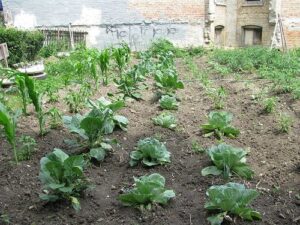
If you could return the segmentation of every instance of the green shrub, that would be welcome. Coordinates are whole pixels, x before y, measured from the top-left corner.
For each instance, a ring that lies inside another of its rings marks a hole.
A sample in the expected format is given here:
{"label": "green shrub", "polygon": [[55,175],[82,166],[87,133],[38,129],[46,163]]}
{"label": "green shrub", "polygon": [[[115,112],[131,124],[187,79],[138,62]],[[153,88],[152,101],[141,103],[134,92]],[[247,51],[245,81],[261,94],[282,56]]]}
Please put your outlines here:
{"label": "green shrub", "polygon": [[13,28],[0,28],[0,43],[7,43],[9,52],[10,55],[8,59],[9,65],[11,65],[22,62],[23,61],[30,61],[34,60],[37,55],[42,47],[43,45],[44,37],[42,33],[38,31],[23,31]]}
{"label": "green shrub", "polygon": [[184,56],[184,50],[182,50],[174,46],[173,43],[168,40],[164,39],[159,39],[153,42],[152,43],[148,51],[150,51],[152,56],[154,57],[158,57],[157,56],[165,53],[166,52],[172,52],[176,57],[180,57]]}

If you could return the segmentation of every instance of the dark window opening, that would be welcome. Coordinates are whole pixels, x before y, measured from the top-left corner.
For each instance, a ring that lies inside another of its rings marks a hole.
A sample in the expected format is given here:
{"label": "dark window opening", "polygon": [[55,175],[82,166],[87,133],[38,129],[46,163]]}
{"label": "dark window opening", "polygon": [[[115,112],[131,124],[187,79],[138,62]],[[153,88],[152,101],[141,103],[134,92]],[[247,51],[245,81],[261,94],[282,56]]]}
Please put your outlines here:
{"label": "dark window opening", "polygon": [[243,38],[243,44],[244,46],[261,45],[262,43],[262,27],[256,26],[244,26],[243,29],[244,33]]}
{"label": "dark window opening", "polygon": [[216,26],[215,29],[215,40],[214,42],[216,46],[224,46],[224,26],[220,25],[218,26]]}

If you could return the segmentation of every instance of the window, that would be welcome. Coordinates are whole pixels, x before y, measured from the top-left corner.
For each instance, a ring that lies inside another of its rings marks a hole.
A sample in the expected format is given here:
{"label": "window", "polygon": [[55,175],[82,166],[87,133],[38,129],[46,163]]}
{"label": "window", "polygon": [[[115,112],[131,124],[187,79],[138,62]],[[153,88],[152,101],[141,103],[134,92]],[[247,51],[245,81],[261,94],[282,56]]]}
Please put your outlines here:
{"label": "window", "polygon": [[261,45],[262,43],[262,27],[257,26],[253,26],[249,25],[251,26],[244,26],[243,29],[243,34],[244,32],[243,39],[243,44],[244,46]]}
{"label": "window", "polygon": [[214,42],[216,46],[224,46],[224,34],[223,29],[224,31],[224,26],[220,25],[218,26],[216,26],[215,29],[215,38]]}
{"label": "window", "polygon": [[252,6],[263,5],[264,1],[263,3],[263,0],[245,0],[244,6]]}

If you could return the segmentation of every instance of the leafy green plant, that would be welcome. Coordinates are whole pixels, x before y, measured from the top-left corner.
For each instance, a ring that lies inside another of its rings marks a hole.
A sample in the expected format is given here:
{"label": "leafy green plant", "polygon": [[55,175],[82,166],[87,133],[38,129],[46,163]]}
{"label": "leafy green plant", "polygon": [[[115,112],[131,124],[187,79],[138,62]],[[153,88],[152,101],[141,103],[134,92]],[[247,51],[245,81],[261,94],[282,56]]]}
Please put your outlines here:
{"label": "leafy green plant", "polygon": [[159,101],[160,106],[162,109],[171,110],[177,110],[179,105],[179,103],[177,101],[175,96],[163,95]]}
{"label": "leafy green plant", "polygon": [[218,139],[220,139],[224,136],[227,136],[232,138],[237,137],[240,133],[240,131],[232,126],[230,124],[233,118],[233,114],[223,111],[219,112],[215,111],[209,113],[208,118],[208,123],[201,126],[202,129],[206,137],[210,136],[214,134],[216,135]]}
{"label": "leafy green plant", "polygon": [[205,151],[205,150],[197,141],[193,140],[191,145],[191,149],[194,153],[198,154],[200,153],[204,153]]}
{"label": "leafy green plant", "polygon": [[259,193],[255,190],[251,189],[246,189],[243,184],[233,183],[228,183],[225,185],[213,186],[209,188],[207,192],[208,200],[205,204],[205,208],[210,211],[218,211],[219,213],[213,216],[208,217],[208,221],[213,225],[221,225],[225,217],[233,214],[242,218],[243,219],[251,221],[256,220],[260,220],[262,215],[258,212],[248,207],[249,204],[258,197]]}
{"label": "leafy green plant", "polygon": [[118,199],[126,206],[131,206],[136,207],[143,211],[146,209],[150,210],[153,204],[159,204],[166,205],[170,199],[175,197],[175,192],[172,190],[165,190],[165,178],[159,174],[155,173],[148,176],[143,176],[138,178],[134,178],[134,188],[125,192],[124,194],[119,195]]}
{"label": "leafy green plant", "polygon": [[267,113],[271,113],[275,111],[277,104],[277,98],[275,97],[271,97],[269,98],[265,98],[262,102],[263,108],[264,106],[264,111]]}
{"label": "leafy green plant", "polygon": [[284,133],[288,133],[290,131],[292,124],[293,126],[293,121],[292,117],[291,117],[288,115],[284,113],[280,113],[277,118],[277,122],[279,127],[279,130]]}
{"label": "leafy green plant", "polygon": [[172,69],[167,69],[169,70],[160,71],[158,70],[155,75],[156,86],[163,94],[167,95],[171,95],[178,89],[183,89],[184,87],[184,85],[182,81],[179,81],[177,72],[176,71]]}
{"label": "leafy green plant", "polygon": [[133,166],[137,165],[140,160],[143,164],[150,167],[153,166],[158,165],[162,165],[168,163],[170,163],[170,153],[167,149],[165,145],[158,140],[154,138],[146,138],[144,139],[139,141],[136,150],[131,152],[130,155],[131,160],[130,161],[130,165]]}
{"label": "leafy green plant", "polygon": [[108,72],[110,61],[110,54],[111,54],[109,49],[106,49],[102,51],[99,55],[99,63],[101,71],[103,77],[103,81],[104,85],[108,85]]}
{"label": "leafy green plant", "polygon": [[124,74],[118,79],[114,79],[114,81],[121,93],[123,94],[124,98],[129,97],[138,100],[140,100],[142,97],[139,91],[138,90],[138,82],[140,81],[139,78],[137,69],[136,67]]}
{"label": "leafy green plant", "polygon": [[112,103],[104,98],[101,98],[95,102],[89,100],[90,107],[92,107],[92,110],[84,116],[78,114],[71,117],[69,116],[63,116],[63,121],[65,126],[69,129],[71,133],[75,133],[79,135],[84,141],[82,146],[87,146],[90,151],[89,156],[96,159],[100,161],[105,158],[106,152],[112,148],[109,142],[112,142],[108,139],[104,139],[104,135],[112,133],[116,127],[120,127],[121,129],[126,130],[128,122],[127,118],[119,115],[115,115],[115,112],[124,106],[124,101],[117,101]]}
{"label": "leafy green plant", "polygon": [[226,103],[224,103],[227,96],[227,94],[224,88],[224,87],[221,86],[220,88],[209,88],[208,90],[208,94],[212,100],[214,104],[214,108],[217,109],[223,109],[225,104]]}
{"label": "leafy green plant", "polygon": [[54,151],[41,159],[40,164],[41,167],[39,177],[45,189],[43,194],[39,195],[41,199],[49,202],[54,202],[63,199],[70,201],[72,205],[75,210],[80,210],[80,203],[78,199],[84,190],[89,187],[89,183],[85,176],[83,172],[85,164],[84,159],[82,155],[69,156],[60,149],[54,149]]}
{"label": "leafy green plant", "polygon": [[102,97],[95,101],[95,102],[91,100],[88,101],[91,108],[98,111],[97,114],[105,114],[107,115],[106,120],[104,126],[104,132],[105,134],[109,134],[113,132],[116,127],[118,127],[123,130],[125,131],[127,130],[128,120],[127,118],[121,115],[116,114],[116,112],[123,108],[125,106],[125,102],[122,100],[118,100],[113,102],[104,98],[105,97]]}
{"label": "leafy green plant", "polygon": [[163,112],[158,116],[152,119],[155,125],[158,125],[164,127],[164,128],[175,129],[177,125],[177,120],[174,115],[171,114],[166,112]]}
{"label": "leafy green plant", "polygon": [[69,112],[72,113],[77,113],[84,107],[84,103],[85,97],[79,92],[71,91],[73,92],[69,92],[67,96],[64,99],[69,108]]}
{"label": "leafy green plant", "polygon": [[51,129],[55,129],[61,125],[62,123],[62,117],[61,113],[56,107],[52,107],[47,113],[46,111],[46,114],[49,118],[50,116],[50,127]]}
{"label": "leafy green plant", "polygon": [[214,166],[210,166],[205,168],[201,172],[203,176],[212,175],[219,175],[223,174],[223,178],[227,179],[233,175],[233,173],[239,176],[247,179],[251,179],[254,173],[246,163],[246,158],[247,152],[240,148],[236,148],[229,145],[223,144],[219,144],[221,145],[211,147],[207,152],[208,155],[213,162]]}
{"label": "leafy green plant", "polygon": [[8,111],[8,110],[0,101],[0,126],[1,124],[4,128],[5,134],[8,141],[11,145],[13,147],[13,151],[14,157],[16,162],[18,162],[17,152],[16,145],[16,125],[17,121],[18,113],[12,116]]}
{"label": "leafy green plant", "polygon": [[30,160],[32,156],[36,150],[36,148],[35,150],[37,144],[35,140],[35,139],[31,138],[33,137],[22,135],[20,139],[19,138],[20,147],[18,148],[17,155],[19,161],[21,161]]}

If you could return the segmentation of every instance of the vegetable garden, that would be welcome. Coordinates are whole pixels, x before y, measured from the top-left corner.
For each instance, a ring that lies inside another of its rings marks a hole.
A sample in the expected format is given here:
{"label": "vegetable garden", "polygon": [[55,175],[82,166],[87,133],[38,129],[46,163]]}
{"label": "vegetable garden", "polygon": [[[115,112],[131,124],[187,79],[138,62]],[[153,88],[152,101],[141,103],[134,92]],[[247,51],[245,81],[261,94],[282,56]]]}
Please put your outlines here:
{"label": "vegetable garden", "polygon": [[15,80],[15,86],[0,90],[0,182],[0,224],[30,225],[53,224],[133,224],[209,224],[213,225],[228,224],[298,224],[300,220],[300,169],[299,165],[300,155],[300,50],[292,50],[286,53],[263,48],[251,48],[231,50],[216,49],[208,50],[200,48],[178,49],[165,40],[158,40],[145,52],[132,52],[126,44],[102,50],[90,49],[80,46],[68,56],[45,58],[48,77],[44,80],[34,80],[27,75],[12,69],[1,69],[3,76]]}

